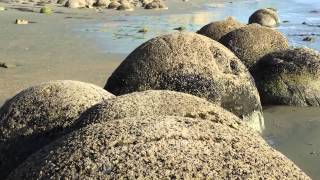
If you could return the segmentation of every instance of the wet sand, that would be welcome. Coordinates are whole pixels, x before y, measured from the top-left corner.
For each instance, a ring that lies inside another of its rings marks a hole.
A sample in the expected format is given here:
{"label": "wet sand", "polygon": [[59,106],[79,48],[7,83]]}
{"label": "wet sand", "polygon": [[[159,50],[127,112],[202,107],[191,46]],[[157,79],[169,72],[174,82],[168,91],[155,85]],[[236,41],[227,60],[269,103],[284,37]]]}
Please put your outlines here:
{"label": "wet sand", "polygon": [[[172,1],[168,4],[169,10],[163,11],[145,10],[139,9],[132,12],[121,12],[113,10],[105,10],[98,12],[94,9],[70,9],[59,7],[54,7],[55,13],[48,15],[38,13],[40,7],[29,5],[23,5],[0,3],[0,6],[8,7],[8,11],[0,11],[0,62],[4,62],[17,65],[17,67],[6,69],[0,67],[0,105],[19,91],[32,85],[45,81],[61,79],[67,79],[78,80],[104,86],[108,77],[134,47],[159,33],[172,32],[172,27],[180,25],[186,25],[189,31],[193,31],[213,20],[221,19],[226,16],[221,11],[237,17],[242,11],[232,11],[235,7],[222,10],[225,5],[220,2],[212,3],[203,6],[204,0],[190,2]],[[319,137],[320,127],[320,111],[316,108],[272,107],[266,107],[264,112],[266,126],[265,139],[273,146],[291,159],[309,175],[315,179],[320,179],[318,168],[320,161],[320,141]],[[137,29],[145,24],[155,24],[149,29],[153,30],[167,25],[168,30],[151,33],[141,37],[135,37]],[[18,18],[23,18],[35,22],[27,25],[15,25],[14,21]],[[247,11],[238,18],[243,21],[251,12]],[[261,2],[262,4],[252,7],[256,9],[265,5]],[[282,26],[280,30],[287,28],[291,30],[291,26]],[[161,23],[163,19],[170,19],[168,23]],[[135,22],[140,22],[139,26],[134,26]],[[197,10],[201,13],[191,14]],[[209,12],[213,6],[215,11]],[[122,33],[114,34],[122,29]],[[136,32],[127,36],[129,32]],[[248,7],[243,4],[242,8]],[[161,27],[156,25],[160,23]],[[33,10],[37,12],[29,12]]]}

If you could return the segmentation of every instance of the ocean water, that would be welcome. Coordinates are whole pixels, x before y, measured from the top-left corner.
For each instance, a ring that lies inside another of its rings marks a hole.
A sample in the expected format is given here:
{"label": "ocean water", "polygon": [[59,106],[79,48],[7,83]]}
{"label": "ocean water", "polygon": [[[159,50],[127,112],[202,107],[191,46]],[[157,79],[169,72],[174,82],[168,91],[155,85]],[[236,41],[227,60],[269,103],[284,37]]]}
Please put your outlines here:
{"label": "ocean water", "polygon": [[[110,17],[102,22],[87,24],[80,27],[80,31],[94,39],[97,43],[105,52],[127,54],[144,42],[158,35],[175,32],[174,28],[183,27],[188,31],[195,32],[205,25],[213,21],[221,20],[229,16],[233,16],[243,23],[247,23],[249,16],[256,10],[260,8],[272,7],[277,9],[281,21],[289,21],[286,23],[282,23],[277,29],[285,34],[289,41],[291,46],[303,46],[315,49],[320,50],[320,40],[313,42],[301,41],[307,36],[313,36],[320,39],[320,0],[286,0],[282,1],[276,0],[237,0],[232,3],[225,2],[224,4],[210,3],[200,5],[195,12],[172,14],[160,13],[159,15],[145,16],[126,16],[128,15]],[[143,28],[149,29],[147,33],[139,33],[138,31]],[[301,24],[304,22],[308,24]]]}

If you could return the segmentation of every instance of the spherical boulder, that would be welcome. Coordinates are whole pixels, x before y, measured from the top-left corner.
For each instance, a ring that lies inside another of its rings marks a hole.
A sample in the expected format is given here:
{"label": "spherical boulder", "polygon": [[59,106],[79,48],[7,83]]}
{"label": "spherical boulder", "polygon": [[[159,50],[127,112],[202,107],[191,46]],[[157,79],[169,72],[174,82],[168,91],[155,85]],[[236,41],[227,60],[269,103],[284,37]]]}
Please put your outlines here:
{"label": "spherical boulder", "polygon": [[168,9],[167,7],[162,0],[154,0],[146,4],[145,3],[145,7],[144,5],[145,9]]}
{"label": "spherical boulder", "polygon": [[122,5],[117,1],[110,1],[112,2],[108,5],[108,9],[116,9],[120,6]]}
{"label": "spherical boulder", "polygon": [[261,136],[249,129],[241,123],[237,123],[236,117],[230,113],[221,116],[217,114],[210,116],[206,119],[191,118],[174,116],[144,116],[108,121],[91,125],[74,132],[52,143],[31,156],[13,172],[9,176],[8,180],[19,179],[126,179],[202,179],[206,178],[213,179],[309,179],[293,162],[272,148],[263,140]]}
{"label": "spherical boulder", "polygon": [[251,24],[255,23],[259,24],[263,26],[270,27],[275,27],[279,26],[280,22],[279,17],[278,17],[276,9],[270,8],[263,8],[265,9],[260,9],[254,12],[249,18],[249,24]]}
{"label": "spherical boulder", "polygon": [[261,105],[259,95],[254,83],[253,79],[247,69],[233,53],[221,44],[207,37],[194,33],[188,33],[182,32],[157,37],[150,40],[140,46],[129,55],[113,73],[107,82],[105,89],[117,95],[127,94],[131,92],[149,90],[169,90],[187,93],[204,98],[219,105],[244,119],[254,122],[260,122],[262,118],[261,111]]}
{"label": "spherical boulder", "polygon": [[253,74],[263,102],[265,104],[270,104],[304,106],[320,106],[320,52],[307,48],[291,48],[289,49],[268,54],[259,61],[254,68]]}
{"label": "spherical boulder", "polygon": [[[170,116],[183,116],[196,117],[200,114],[201,117],[205,117],[205,113],[211,112],[215,112],[220,111],[220,107],[211,103],[204,99],[188,94],[179,92],[164,90],[147,90],[149,91],[137,92],[128,94],[116,97],[102,102],[92,107],[82,114],[75,126],[77,129],[86,125],[96,123],[101,123],[101,120],[105,120],[120,119],[130,117],[151,115],[154,116],[158,115],[159,116],[169,115]],[[249,126],[260,132],[264,129],[264,122],[262,118],[259,122],[245,121]]]}
{"label": "spherical boulder", "polygon": [[222,37],[226,34],[236,29],[243,27],[244,25],[239,22],[233,17],[228,17],[226,20],[218,21],[210,23],[201,28],[197,33],[208,37],[214,40],[219,41],[221,37]]}
{"label": "spherical boulder", "polygon": [[129,11],[133,11],[132,5],[127,1],[122,1],[120,6],[117,7],[117,10]]}
{"label": "spherical boulder", "polygon": [[94,5],[95,6],[99,6],[100,8],[100,6],[104,7],[108,7],[108,5],[112,2],[109,0],[97,0]]}
{"label": "spherical boulder", "polygon": [[95,5],[96,1],[97,0],[68,0],[65,5],[66,7],[71,8],[92,8],[93,6],[94,3]]}
{"label": "spherical boulder", "polygon": [[0,179],[5,179],[5,176],[13,169],[28,157],[28,156],[47,144],[69,131],[68,129],[82,113],[90,107],[104,100],[115,96],[102,89],[94,85],[81,82],[64,80],[66,81],[53,81],[34,86],[24,90],[6,102],[0,110]]}
{"label": "spherical boulder", "polygon": [[235,30],[227,34],[220,39],[220,42],[232,51],[233,51],[238,58],[250,69],[257,61],[265,55],[274,51],[283,50],[288,48],[288,42],[286,38],[279,32],[275,30],[265,27],[259,25],[253,24],[254,25],[249,25]]}

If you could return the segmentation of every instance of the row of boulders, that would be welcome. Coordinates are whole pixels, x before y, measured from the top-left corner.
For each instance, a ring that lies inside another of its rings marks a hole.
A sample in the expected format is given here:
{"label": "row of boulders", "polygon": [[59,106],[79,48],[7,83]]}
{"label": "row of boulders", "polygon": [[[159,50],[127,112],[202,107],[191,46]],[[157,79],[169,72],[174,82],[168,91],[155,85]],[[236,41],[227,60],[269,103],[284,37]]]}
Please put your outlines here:
{"label": "row of boulders", "polygon": [[200,29],[197,33],[208,37],[221,43],[229,49],[244,63],[251,73],[254,79],[259,91],[263,105],[277,105],[320,106],[320,90],[318,74],[318,68],[320,65],[320,53],[314,50],[307,48],[289,48],[288,42],[285,36],[276,30],[270,28],[279,25],[279,19],[274,9],[262,9],[255,12],[249,19],[249,25],[242,24],[233,18],[229,18],[225,20],[211,23]]}
{"label": "row of boulders", "polygon": [[104,7],[110,9],[112,9],[130,11],[134,10],[135,7],[142,7],[146,9],[168,9],[162,0],[68,0],[65,4],[66,7],[73,8],[83,8],[88,7],[86,8],[99,7]]}
{"label": "row of boulders", "polygon": [[127,178],[131,179],[168,178],[208,178],[219,179],[223,178],[238,179],[250,178],[255,179],[268,178],[311,179],[291,161],[268,145],[261,136],[250,128],[238,117],[217,105],[198,97],[188,94],[164,90],[154,90],[132,93],[116,97],[100,88],[90,84],[73,81],[54,81],[34,86],[21,92],[7,102],[0,110],[0,179],[17,179],[116,179]]}

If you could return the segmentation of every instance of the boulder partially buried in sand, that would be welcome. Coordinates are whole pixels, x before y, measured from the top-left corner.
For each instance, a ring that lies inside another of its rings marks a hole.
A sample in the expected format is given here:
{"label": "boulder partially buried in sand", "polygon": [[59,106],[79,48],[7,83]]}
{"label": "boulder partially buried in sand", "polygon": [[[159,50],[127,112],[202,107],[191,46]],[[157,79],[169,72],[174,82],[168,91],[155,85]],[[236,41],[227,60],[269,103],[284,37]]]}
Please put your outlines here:
{"label": "boulder partially buried in sand", "polygon": [[261,59],[254,68],[253,74],[255,78],[257,86],[261,95],[262,101],[265,104],[296,105],[294,106],[320,106],[320,53],[314,50],[307,48],[293,48],[287,50],[271,53]]}
{"label": "boulder partially buried in sand", "polygon": [[103,89],[94,85],[75,81],[69,81],[53,81],[34,86],[24,90],[8,101],[4,105],[0,110],[0,179],[4,179],[8,173],[28,157],[28,156],[55,139],[68,132],[68,127],[72,125],[82,112],[86,110],[90,107],[104,100],[114,96]]}
{"label": "boulder partially buried in sand", "polygon": [[[204,98],[221,106],[242,118],[251,122],[260,122],[262,118],[261,111],[261,105],[259,95],[252,78],[247,69],[233,53],[221,44],[207,37],[194,33],[173,33],[175,34],[165,35],[154,38],[143,44],[135,50],[125,59],[108,80],[105,89],[117,95],[127,94],[131,92],[149,90],[163,90],[163,89],[187,93]],[[259,128],[260,123],[256,124]]]}
{"label": "boulder partially buried in sand", "polygon": [[[137,116],[144,116],[148,115],[157,116],[155,115],[162,116],[166,115],[173,116],[181,116],[196,117],[200,114],[200,117],[205,117],[207,112],[215,112],[220,111],[221,108],[211,103],[206,100],[192,95],[179,92],[164,90],[147,90],[149,91],[137,92],[124,95],[105,101],[94,106],[82,114],[78,121],[76,126],[77,128],[85,126],[89,124],[98,123],[107,120],[118,119]],[[260,122],[247,122],[249,126],[256,125],[256,127],[252,127],[261,132],[264,127],[264,123],[263,119],[260,119]]]}
{"label": "boulder partially buried in sand", "polygon": [[280,22],[279,18],[275,9],[271,8],[263,8],[265,9],[260,9],[254,12],[249,18],[249,24],[251,24],[255,23],[259,24],[263,26],[270,27],[275,27],[279,26]]}
{"label": "boulder partially buried in sand", "polygon": [[214,40],[219,41],[221,37],[230,32],[236,29],[243,27],[244,25],[239,22],[233,17],[228,17],[226,20],[218,21],[210,23],[201,28],[197,33],[208,37]]}
{"label": "boulder partially buried in sand", "polygon": [[234,52],[237,57],[241,59],[241,60],[249,69],[261,58],[265,55],[274,51],[283,50],[288,48],[288,42],[286,38],[279,32],[275,30],[255,24],[249,25],[235,30],[227,34],[220,39],[220,42],[230,49],[230,50]]}
{"label": "boulder partially buried in sand", "polygon": [[201,119],[172,116],[144,116],[108,121],[91,125],[71,133],[40,150],[31,156],[10,175],[8,180],[15,179],[105,179],[201,179],[207,178],[212,179],[311,179],[302,172],[294,163],[268,145],[261,136],[249,129],[241,123],[237,123],[237,117],[220,109],[220,113],[210,116],[206,119]]}

